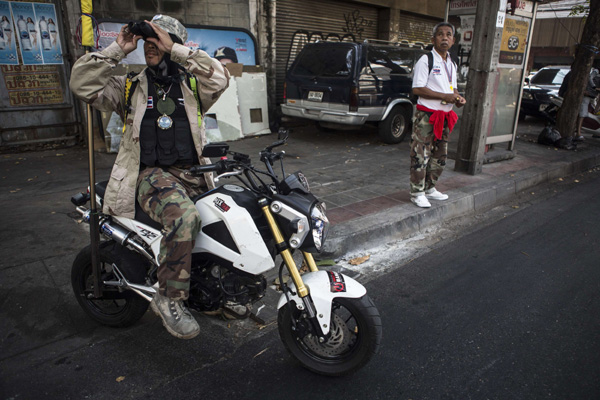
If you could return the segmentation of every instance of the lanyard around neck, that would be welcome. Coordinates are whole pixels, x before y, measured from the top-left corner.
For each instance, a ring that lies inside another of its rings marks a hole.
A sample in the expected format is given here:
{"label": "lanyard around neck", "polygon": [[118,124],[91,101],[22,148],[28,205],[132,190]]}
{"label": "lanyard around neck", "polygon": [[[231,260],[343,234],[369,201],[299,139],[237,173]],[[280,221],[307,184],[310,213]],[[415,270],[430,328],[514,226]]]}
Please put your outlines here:
{"label": "lanyard around neck", "polygon": [[[447,60],[446,62],[442,57],[442,62],[444,66],[449,83],[450,87],[450,90],[453,90],[452,79],[452,66],[451,66],[449,71],[447,65]],[[447,57],[449,57],[448,54]]]}

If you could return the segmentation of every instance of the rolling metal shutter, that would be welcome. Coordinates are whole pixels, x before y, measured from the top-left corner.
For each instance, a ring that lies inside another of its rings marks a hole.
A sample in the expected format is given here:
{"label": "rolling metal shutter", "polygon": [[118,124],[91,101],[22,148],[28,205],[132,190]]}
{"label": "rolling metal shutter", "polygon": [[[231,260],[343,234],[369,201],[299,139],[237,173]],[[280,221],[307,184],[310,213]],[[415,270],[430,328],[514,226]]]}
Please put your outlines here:
{"label": "rolling metal shutter", "polygon": [[425,45],[431,44],[432,28],[442,20],[413,15],[409,13],[401,13],[398,35],[398,40],[407,40],[412,43],[422,43]]}
{"label": "rolling metal shutter", "polygon": [[290,64],[306,42],[313,42],[317,39],[335,41],[362,41],[366,39],[376,39],[378,31],[378,8],[366,5],[346,1],[292,0],[277,0],[276,5],[276,86],[277,103],[281,102],[283,98],[283,86],[288,63]]}

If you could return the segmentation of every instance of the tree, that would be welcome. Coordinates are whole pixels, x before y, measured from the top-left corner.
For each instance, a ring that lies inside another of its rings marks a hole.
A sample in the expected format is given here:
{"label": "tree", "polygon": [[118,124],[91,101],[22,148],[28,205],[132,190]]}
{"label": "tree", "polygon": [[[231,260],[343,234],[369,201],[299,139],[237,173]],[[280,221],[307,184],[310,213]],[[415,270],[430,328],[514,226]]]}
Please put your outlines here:
{"label": "tree", "polygon": [[576,46],[575,58],[571,68],[571,72],[568,91],[566,92],[563,103],[557,115],[556,127],[563,137],[571,136],[576,129],[577,119],[585,88],[595,55],[598,54],[600,43],[600,0],[591,0],[589,3],[589,14],[587,15],[580,43]]}

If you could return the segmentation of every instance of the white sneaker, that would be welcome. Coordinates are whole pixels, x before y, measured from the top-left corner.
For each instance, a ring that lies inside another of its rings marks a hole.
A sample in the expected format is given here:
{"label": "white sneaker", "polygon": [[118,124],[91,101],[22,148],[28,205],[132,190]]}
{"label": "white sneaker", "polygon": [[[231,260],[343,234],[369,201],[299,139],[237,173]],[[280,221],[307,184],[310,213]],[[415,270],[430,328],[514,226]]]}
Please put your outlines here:
{"label": "white sneaker", "polygon": [[427,208],[431,207],[431,205],[425,195],[419,195],[417,196],[411,196],[411,202],[419,207],[423,208]]}
{"label": "white sneaker", "polygon": [[444,200],[448,199],[449,196],[440,192],[436,189],[435,188],[431,188],[431,189],[425,191],[425,196],[427,199],[438,200]]}

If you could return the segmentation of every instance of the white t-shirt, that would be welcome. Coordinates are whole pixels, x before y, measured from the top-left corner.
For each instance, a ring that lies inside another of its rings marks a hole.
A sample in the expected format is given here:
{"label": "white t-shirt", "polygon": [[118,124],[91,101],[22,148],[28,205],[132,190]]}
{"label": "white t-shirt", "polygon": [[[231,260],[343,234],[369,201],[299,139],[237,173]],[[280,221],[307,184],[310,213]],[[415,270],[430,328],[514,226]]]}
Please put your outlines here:
{"label": "white t-shirt", "polygon": [[[432,48],[433,60],[433,65],[430,73],[428,73],[429,69],[428,64],[428,56],[424,55],[415,63],[412,86],[414,88],[425,87],[433,91],[443,93],[454,93],[454,90],[457,86],[456,74],[457,75],[456,67],[448,54],[445,63],[441,56]],[[452,110],[454,104],[449,104],[443,105],[439,99],[427,99],[419,97],[417,103],[432,110],[441,110],[447,112]]]}

